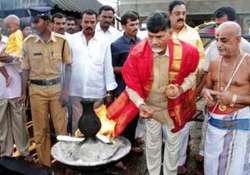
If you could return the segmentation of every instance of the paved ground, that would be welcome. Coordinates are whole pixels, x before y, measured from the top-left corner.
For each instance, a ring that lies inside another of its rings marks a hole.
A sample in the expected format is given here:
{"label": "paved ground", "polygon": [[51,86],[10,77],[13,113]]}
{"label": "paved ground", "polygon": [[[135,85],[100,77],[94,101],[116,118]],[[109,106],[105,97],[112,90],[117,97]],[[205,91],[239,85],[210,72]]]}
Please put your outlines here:
{"label": "paved ground", "polygon": [[[148,175],[147,169],[146,166],[146,162],[145,153],[141,155],[135,155],[131,154],[124,158],[124,163],[127,167],[127,170],[120,170],[116,168],[112,167],[114,166],[108,168],[108,172],[113,172],[111,173],[104,173],[105,169],[98,173],[91,173],[88,171],[84,171],[83,175]],[[196,121],[192,122],[192,125],[190,133],[189,150],[187,161],[188,173],[187,171],[186,175],[197,175],[196,172],[200,167],[199,166],[195,160],[195,155],[197,155],[199,151],[199,146],[201,138],[201,128],[203,117],[201,114]],[[53,166],[54,173],[52,174],[59,175],[81,175],[80,171],[73,170],[59,163],[55,163]],[[204,106],[201,101],[201,103],[198,103],[198,108],[202,110],[202,106]],[[1,171],[1,167],[0,170],[0,174],[2,174]],[[15,165],[11,166],[14,167]]]}
{"label": "paved ground", "polygon": [[[196,175],[197,170],[201,168],[200,167],[195,160],[195,156],[198,154],[199,150],[199,146],[201,138],[201,129],[203,117],[201,114],[197,119],[196,121],[192,122],[192,125],[190,133],[189,150],[187,162],[188,171],[185,175]],[[140,156],[131,154],[127,156],[124,160],[124,164],[127,166],[127,170],[119,170],[115,168],[110,168],[110,172],[111,170],[114,175],[148,175],[147,169],[146,167],[146,163],[145,152],[144,154]],[[65,174],[65,170],[61,169],[59,170],[61,171],[57,171],[56,174],[61,175],[61,174]],[[203,104],[204,103],[200,102],[198,104],[198,109],[202,109]],[[79,175],[79,173],[75,172],[77,171],[73,172],[67,171],[71,175]],[[89,175],[89,173],[82,173],[85,175]],[[103,173],[100,174],[103,175]]]}
{"label": "paved ground", "polygon": [[[202,114],[197,117],[196,121],[192,122],[191,130],[190,131],[189,150],[187,161],[188,173],[187,171],[186,175],[196,175],[197,171],[201,171],[202,165],[201,165],[195,160],[195,156],[199,153],[199,148],[201,137],[201,130],[203,118]],[[131,155],[131,156],[127,158],[126,165],[127,163],[128,170],[126,171],[121,172],[121,174],[126,175],[148,175],[146,164],[145,154],[141,156],[139,156]],[[204,105],[204,101],[199,101],[197,104],[198,110],[202,110]]]}
{"label": "paved ground", "polygon": [[[124,164],[127,166],[127,170],[120,170],[116,168],[112,168],[110,169],[112,173],[109,174],[118,175],[148,175],[147,169],[146,166],[146,162],[145,153],[142,155],[137,155],[131,154],[127,156],[124,160]],[[199,122],[193,122],[193,125],[191,131],[191,135],[189,145],[189,151],[187,163],[188,171],[185,175],[196,175],[197,167],[197,163],[195,160],[195,155],[198,153],[199,149],[200,138],[201,122],[197,121]],[[65,174],[65,170],[61,169],[57,169],[56,174],[59,175],[63,175]],[[81,173],[68,171],[69,175],[78,175]],[[85,175],[93,175],[90,173],[85,172],[87,173],[82,173]],[[102,174],[93,174],[96,175],[105,175],[101,173]]]}

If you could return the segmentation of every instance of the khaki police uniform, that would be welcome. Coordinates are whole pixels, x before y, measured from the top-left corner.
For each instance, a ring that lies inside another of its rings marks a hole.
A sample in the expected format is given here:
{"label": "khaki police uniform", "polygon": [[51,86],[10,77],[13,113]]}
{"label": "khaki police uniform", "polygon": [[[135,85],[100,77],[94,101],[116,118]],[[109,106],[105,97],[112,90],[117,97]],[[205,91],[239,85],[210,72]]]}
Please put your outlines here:
{"label": "khaki police uniform", "polygon": [[22,70],[29,70],[29,76],[30,84],[29,88],[31,107],[34,132],[34,136],[39,162],[44,165],[50,166],[51,162],[50,153],[51,144],[50,142],[50,138],[49,115],[51,118],[57,135],[65,135],[67,134],[66,130],[67,122],[66,110],[62,106],[59,100],[61,94],[62,88],[61,82],[60,78],[62,73],[62,64],[72,64],[70,49],[68,44],[62,35],[52,32],[50,39],[46,42],[42,40],[39,36],[35,35],[30,36],[24,41],[23,50],[24,50],[22,64]]}

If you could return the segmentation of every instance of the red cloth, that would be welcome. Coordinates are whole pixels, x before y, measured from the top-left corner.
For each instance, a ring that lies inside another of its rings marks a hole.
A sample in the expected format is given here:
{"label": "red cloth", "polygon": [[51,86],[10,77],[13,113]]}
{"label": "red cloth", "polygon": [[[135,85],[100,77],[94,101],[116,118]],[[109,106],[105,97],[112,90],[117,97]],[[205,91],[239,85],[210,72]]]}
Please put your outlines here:
{"label": "red cloth", "polygon": [[[127,86],[135,91],[144,99],[146,99],[150,92],[153,80],[153,56],[152,51],[147,40],[145,39],[133,48],[130,53],[123,67],[122,72],[123,78]],[[175,41],[171,39],[168,41],[169,55],[169,60],[170,58],[169,67],[170,73],[176,71],[172,69],[173,65],[175,61],[174,51],[176,51],[176,47],[182,51],[181,60],[180,70],[177,70],[178,72],[177,78],[169,82],[181,85],[185,77],[196,70],[199,60],[199,55],[197,49],[186,43],[181,41]],[[113,120],[116,122],[115,135],[116,136],[120,135],[126,127],[136,116],[138,112],[138,109],[132,101],[130,100],[126,91],[124,91],[115,101],[108,109],[108,118]],[[168,100],[168,109],[170,116],[174,121],[175,127],[172,131],[176,132],[183,128],[186,122],[190,120],[195,112],[195,101],[194,96],[191,89],[174,100]]]}

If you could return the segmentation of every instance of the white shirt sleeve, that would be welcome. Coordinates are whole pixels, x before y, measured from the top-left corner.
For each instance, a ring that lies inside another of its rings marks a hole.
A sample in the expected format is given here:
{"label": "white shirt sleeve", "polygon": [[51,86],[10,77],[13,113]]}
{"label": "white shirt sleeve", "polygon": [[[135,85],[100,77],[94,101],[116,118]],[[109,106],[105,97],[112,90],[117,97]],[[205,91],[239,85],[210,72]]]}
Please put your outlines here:
{"label": "white shirt sleeve", "polygon": [[181,86],[184,92],[185,92],[190,89],[195,85],[196,81],[196,76],[198,68],[197,68],[195,72],[190,73],[184,80]]}
{"label": "white shirt sleeve", "polygon": [[128,94],[130,100],[139,108],[139,107],[141,104],[145,104],[144,99],[140,97],[140,96],[137,92],[132,89],[128,87],[126,87],[126,90]]}
{"label": "white shirt sleeve", "polygon": [[205,53],[205,58],[202,68],[205,72],[207,72],[209,67],[210,62],[214,59],[216,59],[213,57],[218,57],[218,52],[216,44],[216,41],[213,41],[206,50]]}
{"label": "white shirt sleeve", "polygon": [[250,53],[250,44],[246,39],[242,38],[241,39],[240,47],[242,51],[243,50],[245,52]]}
{"label": "white shirt sleeve", "polygon": [[109,91],[114,90],[117,86],[117,84],[115,80],[114,73],[112,65],[111,49],[109,44],[106,48],[105,56],[104,61],[104,68],[105,80],[106,90]]}

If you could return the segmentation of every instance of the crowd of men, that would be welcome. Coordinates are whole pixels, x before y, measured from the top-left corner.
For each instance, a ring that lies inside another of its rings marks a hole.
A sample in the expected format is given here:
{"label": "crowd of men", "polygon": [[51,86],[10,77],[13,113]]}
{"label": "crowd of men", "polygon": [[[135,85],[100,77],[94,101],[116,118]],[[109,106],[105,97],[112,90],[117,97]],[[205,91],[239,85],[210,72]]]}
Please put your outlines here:
{"label": "crowd of men", "polygon": [[[205,50],[198,32],[186,24],[187,9],[184,1],[174,0],[169,5],[165,12],[154,12],[147,20],[147,34],[144,39],[139,37],[140,15],[135,11],[127,11],[121,17],[122,32],[113,27],[115,11],[111,6],[102,6],[97,13],[90,9],[83,11],[80,26],[75,18],[56,13],[51,17],[47,14],[39,14],[32,18],[31,25],[24,26],[21,32],[20,19],[14,15],[7,16],[3,21],[8,33],[8,40],[1,34],[0,52],[0,157],[11,157],[17,152],[28,161],[32,161],[29,151],[30,141],[26,126],[25,102],[29,101],[31,109],[34,139],[39,164],[47,167],[51,167],[51,133],[52,123],[56,135],[72,135],[77,129],[78,121],[82,113],[81,100],[94,101],[102,101],[111,112],[109,118],[116,122],[115,135],[124,135],[132,144],[131,152],[139,154],[143,152],[141,139],[145,137],[145,148],[147,168],[150,175],[168,175],[185,174],[187,170],[186,165],[189,131],[193,124],[193,118],[196,112],[196,97],[203,95],[206,105],[204,109],[204,120],[199,154],[197,160],[204,160],[204,174],[209,175],[223,174],[236,175],[243,175],[250,174],[250,90],[250,73],[248,67],[250,63],[250,44],[241,35],[241,27],[236,21],[236,13],[232,7],[222,7],[216,10],[214,14],[216,25],[215,39]],[[119,167],[126,169],[121,161]],[[18,151],[14,152],[14,143]]]}

